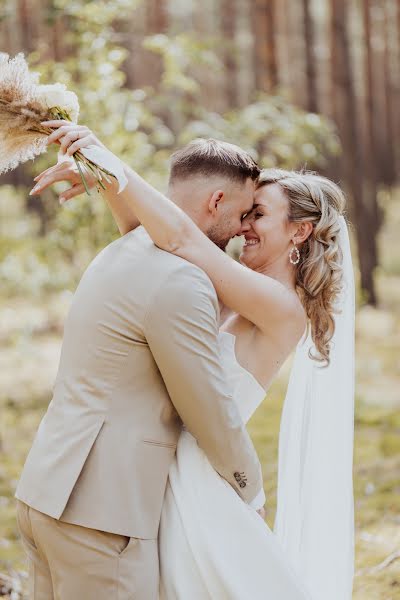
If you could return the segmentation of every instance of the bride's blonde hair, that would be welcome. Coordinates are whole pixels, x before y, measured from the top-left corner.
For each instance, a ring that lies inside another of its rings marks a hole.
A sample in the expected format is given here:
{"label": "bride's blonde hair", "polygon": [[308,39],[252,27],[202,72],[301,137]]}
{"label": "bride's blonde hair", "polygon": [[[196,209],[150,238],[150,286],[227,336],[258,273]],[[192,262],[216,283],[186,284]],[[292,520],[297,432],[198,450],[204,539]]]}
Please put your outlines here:
{"label": "bride's blonde hair", "polygon": [[310,236],[299,246],[300,260],[296,267],[296,287],[308,317],[313,341],[318,354],[310,356],[318,361],[329,364],[330,344],[335,329],[334,316],[334,304],[342,285],[342,251],[338,244],[340,227],[339,216],[343,214],[346,202],[343,192],[337,185],[328,179],[312,172],[299,172],[276,169],[267,169],[262,171],[258,183],[258,188],[275,183],[279,184],[288,199],[288,221],[298,223],[305,221],[313,223],[313,230]]}

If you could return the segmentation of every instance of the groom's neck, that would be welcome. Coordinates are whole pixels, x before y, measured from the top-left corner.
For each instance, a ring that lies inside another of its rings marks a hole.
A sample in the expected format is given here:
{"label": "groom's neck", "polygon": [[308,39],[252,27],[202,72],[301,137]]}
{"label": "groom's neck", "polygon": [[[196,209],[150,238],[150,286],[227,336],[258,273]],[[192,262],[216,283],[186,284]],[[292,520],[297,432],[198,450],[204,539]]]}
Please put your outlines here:
{"label": "groom's neck", "polygon": [[187,214],[202,231],[206,230],[206,226],[204,223],[204,218],[201,209],[202,207],[201,202],[197,201],[193,196],[193,191],[184,189],[182,186],[177,186],[169,185],[167,194],[169,198]]}

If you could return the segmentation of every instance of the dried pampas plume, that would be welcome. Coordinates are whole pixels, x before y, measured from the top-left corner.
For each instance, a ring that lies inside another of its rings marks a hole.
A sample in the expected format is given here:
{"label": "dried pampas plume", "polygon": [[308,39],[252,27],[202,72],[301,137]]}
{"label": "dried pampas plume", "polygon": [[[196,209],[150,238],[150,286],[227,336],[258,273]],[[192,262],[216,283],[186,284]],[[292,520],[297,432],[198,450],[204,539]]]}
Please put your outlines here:
{"label": "dried pampas plume", "polygon": [[[22,53],[12,58],[6,53],[0,53],[0,175],[15,168],[20,164],[34,158],[47,150],[47,138],[53,132],[52,128],[44,126],[40,122],[60,119],[68,121],[72,124],[77,122],[79,113],[79,102],[75,93],[66,89],[65,85],[58,83],[50,85],[39,85],[39,73],[30,72],[28,65]],[[74,153],[72,157],[75,162],[87,194],[91,195],[84,173],[93,173],[99,188],[106,189],[103,179],[111,183],[110,176],[116,177],[121,186],[125,186],[127,181],[121,162],[108,152],[102,152],[97,148],[85,148]],[[108,170],[111,162],[117,175]],[[88,158],[88,154],[95,159]]]}
{"label": "dried pampas plume", "polygon": [[0,53],[0,174],[16,168],[19,164],[32,159],[46,151],[47,147],[46,139],[52,130],[41,125],[41,121],[48,120],[54,118],[50,109],[35,98],[39,78],[39,74],[30,72],[22,52],[10,60],[9,54]]}

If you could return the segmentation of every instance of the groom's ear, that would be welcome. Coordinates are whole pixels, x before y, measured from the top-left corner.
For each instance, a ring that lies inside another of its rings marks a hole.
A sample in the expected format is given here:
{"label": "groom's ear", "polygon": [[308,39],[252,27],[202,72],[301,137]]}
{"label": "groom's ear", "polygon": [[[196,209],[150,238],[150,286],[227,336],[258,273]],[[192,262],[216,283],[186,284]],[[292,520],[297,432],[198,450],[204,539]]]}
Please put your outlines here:
{"label": "groom's ear", "polygon": [[224,196],[224,192],[221,190],[217,190],[210,196],[208,206],[209,212],[213,215],[211,216],[215,216],[217,215],[218,207],[219,203],[220,203]]}

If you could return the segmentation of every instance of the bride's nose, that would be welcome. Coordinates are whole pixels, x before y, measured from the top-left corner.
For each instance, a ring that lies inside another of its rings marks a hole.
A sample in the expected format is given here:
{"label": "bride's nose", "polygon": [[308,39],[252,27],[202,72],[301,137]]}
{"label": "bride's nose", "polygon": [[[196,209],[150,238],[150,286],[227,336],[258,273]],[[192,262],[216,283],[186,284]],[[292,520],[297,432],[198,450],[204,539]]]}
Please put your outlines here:
{"label": "bride's nose", "polygon": [[250,215],[247,215],[243,220],[241,224],[241,228],[240,233],[239,235],[243,235],[249,231],[250,231],[251,227],[251,224]]}

